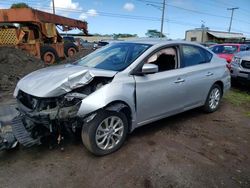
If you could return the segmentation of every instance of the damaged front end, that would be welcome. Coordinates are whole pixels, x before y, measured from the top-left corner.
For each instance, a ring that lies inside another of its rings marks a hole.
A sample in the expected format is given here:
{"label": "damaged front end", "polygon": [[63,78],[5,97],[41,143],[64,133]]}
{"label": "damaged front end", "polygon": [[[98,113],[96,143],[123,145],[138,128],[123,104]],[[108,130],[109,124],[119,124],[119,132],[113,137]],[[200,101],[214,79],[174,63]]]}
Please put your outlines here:
{"label": "damaged front end", "polygon": [[49,141],[45,138],[50,138],[51,143],[53,139],[61,146],[65,134],[71,133],[75,133],[82,127],[83,123],[83,117],[78,117],[77,114],[83,100],[89,95],[111,81],[113,79],[111,78],[95,77],[89,84],[82,87],[77,88],[65,94],[55,97],[39,97],[31,95],[25,92],[20,89],[19,90],[16,96],[19,114],[20,115],[13,119],[12,123],[12,127],[15,138],[24,146],[29,147],[33,145],[41,144],[44,140]]}

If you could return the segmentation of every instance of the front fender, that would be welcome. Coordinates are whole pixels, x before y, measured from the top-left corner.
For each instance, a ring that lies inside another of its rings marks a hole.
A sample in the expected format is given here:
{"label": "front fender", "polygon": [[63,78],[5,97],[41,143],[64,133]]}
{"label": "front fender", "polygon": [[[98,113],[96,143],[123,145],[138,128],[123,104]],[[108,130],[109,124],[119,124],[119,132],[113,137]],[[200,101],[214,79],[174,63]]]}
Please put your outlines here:
{"label": "front fender", "polygon": [[77,114],[79,117],[83,117],[99,109],[103,108],[109,104],[115,101],[121,101],[125,103],[130,107],[132,113],[132,117],[134,120],[135,110],[135,101],[134,97],[135,87],[134,79],[132,78],[131,77],[130,82],[125,83],[117,81],[112,82],[104,86],[88,96],[82,100],[82,102]]}

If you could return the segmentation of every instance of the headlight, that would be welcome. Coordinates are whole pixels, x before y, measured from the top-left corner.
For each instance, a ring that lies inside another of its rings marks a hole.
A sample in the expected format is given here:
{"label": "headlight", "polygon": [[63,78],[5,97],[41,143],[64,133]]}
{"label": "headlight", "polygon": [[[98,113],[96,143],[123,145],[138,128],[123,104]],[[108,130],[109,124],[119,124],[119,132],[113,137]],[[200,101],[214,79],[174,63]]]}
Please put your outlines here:
{"label": "headlight", "polygon": [[232,61],[233,62],[239,64],[241,63],[241,58],[240,58],[236,56],[235,55]]}

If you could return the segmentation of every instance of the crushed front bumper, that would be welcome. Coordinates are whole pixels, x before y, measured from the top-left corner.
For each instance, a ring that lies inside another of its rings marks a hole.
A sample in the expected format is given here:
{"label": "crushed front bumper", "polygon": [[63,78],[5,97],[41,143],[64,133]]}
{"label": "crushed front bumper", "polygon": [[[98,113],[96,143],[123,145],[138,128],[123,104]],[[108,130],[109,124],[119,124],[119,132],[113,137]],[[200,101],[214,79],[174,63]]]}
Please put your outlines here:
{"label": "crushed front bumper", "polygon": [[18,143],[19,143],[26,147],[30,147],[34,145],[38,145],[42,143],[40,143],[40,138],[35,139],[31,137],[31,133],[27,131],[23,123],[23,120],[21,116],[17,116],[12,120],[10,124],[3,125],[3,123],[1,123],[0,128],[0,151],[3,150],[8,150],[16,147]]}

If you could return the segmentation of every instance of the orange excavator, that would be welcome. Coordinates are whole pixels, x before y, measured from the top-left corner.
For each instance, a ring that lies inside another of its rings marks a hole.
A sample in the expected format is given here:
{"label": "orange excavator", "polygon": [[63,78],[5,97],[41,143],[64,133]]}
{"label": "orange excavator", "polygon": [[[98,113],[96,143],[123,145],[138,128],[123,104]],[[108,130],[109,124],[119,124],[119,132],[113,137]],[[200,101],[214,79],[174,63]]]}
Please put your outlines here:
{"label": "orange excavator", "polygon": [[61,36],[58,31],[58,28],[64,31],[68,31],[74,29],[78,29],[82,31],[85,35],[88,35],[87,22],[69,18],[33,9],[29,8],[14,8],[10,9],[0,9],[0,46],[13,46],[20,49],[24,50],[37,57],[42,59],[46,64],[52,64],[56,62],[59,58],[63,58],[67,56],[72,56],[78,51],[78,47],[74,43],[70,42],[64,42]]}

